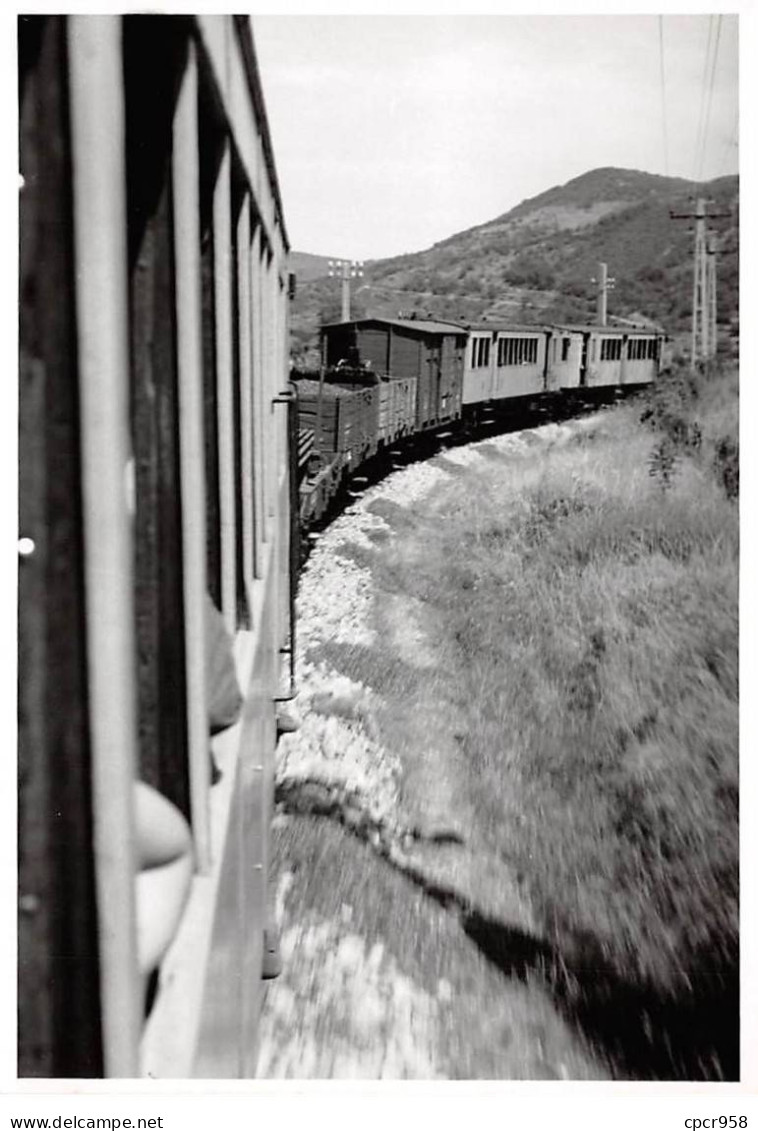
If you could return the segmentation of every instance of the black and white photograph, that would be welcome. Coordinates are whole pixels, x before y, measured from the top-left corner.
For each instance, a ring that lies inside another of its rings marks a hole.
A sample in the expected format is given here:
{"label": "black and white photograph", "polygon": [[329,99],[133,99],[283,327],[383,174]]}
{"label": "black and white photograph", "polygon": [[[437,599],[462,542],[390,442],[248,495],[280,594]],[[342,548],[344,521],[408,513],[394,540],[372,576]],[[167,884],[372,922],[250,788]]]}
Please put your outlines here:
{"label": "black and white photograph", "polygon": [[[16,1088],[42,1081],[159,1082],[517,1082],[537,1086],[756,1083],[756,1062],[746,1060],[745,937],[740,935],[740,194],[739,13],[723,11],[369,14],[130,11],[16,12],[18,401],[17,650]],[[740,1119],[746,1110],[733,1091],[708,1114]]]}

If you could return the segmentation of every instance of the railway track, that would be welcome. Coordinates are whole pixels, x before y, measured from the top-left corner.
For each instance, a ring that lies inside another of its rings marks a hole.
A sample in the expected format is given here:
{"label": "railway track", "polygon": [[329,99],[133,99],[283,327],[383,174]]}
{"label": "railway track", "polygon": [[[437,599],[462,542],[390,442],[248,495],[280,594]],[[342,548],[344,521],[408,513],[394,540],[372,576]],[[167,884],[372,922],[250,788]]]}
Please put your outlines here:
{"label": "railway track", "polygon": [[[490,429],[473,443],[464,437],[443,437],[430,457],[365,479],[358,499],[346,494],[311,546],[300,584],[299,732],[282,739],[278,758],[274,834],[285,969],[282,979],[270,987],[264,1009],[259,1075],[292,1077],[597,1078],[605,1073],[536,989],[526,1009],[523,985],[551,957],[536,928],[528,904],[507,864],[491,855],[477,830],[476,815],[461,807],[461,776],[467,772],[454,736],[457,724],[451,701],[451,675],[440,662],[434,625],[425,620],[423,607],[383,588],[380,567],[412,569],[424,551],[424,530],[447,486],[471,465],[494,457],[490,449],[513,458],[536,449],[516,427],[495,437]],[[528,433],[552,444],[567,440],[573,426],[553,423]],[[462,988],[468,980],[473,988],[468,1001]]]}

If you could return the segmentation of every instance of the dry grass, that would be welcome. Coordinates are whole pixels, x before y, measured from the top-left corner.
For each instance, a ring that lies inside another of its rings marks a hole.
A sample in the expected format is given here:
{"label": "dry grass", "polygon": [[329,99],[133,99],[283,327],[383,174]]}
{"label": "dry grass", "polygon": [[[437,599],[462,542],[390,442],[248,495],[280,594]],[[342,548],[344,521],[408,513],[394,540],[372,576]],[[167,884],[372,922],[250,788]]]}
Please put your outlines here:
{"label": "dry grass", "polygon": [[[688,390],[679,378],[655,394],[643,425],[639,402],[600,415],[596,428],[578,433],[571,444],[511,465],[493,460],[476,477],[450,486],[444,516],[436,529],[441,575],[419,581],[422,597],[437,606],[460,661],[460,705],[468,711],[466,750],[472,766],[470,790],[492,843],[517,869],[537,908],[557,958],[545,972],[567,1010],[589,1034],[604,1042],[620,1073],[657,1077],[735,1078],[738,1067],[738,512],[726,492],[717,444],[736,433],[736,378],[727,372]],[[673,437],[673,466],[665,477],[651,460],[662,435]],[[686,422],[686,430],[669,426],[672,416]]]}

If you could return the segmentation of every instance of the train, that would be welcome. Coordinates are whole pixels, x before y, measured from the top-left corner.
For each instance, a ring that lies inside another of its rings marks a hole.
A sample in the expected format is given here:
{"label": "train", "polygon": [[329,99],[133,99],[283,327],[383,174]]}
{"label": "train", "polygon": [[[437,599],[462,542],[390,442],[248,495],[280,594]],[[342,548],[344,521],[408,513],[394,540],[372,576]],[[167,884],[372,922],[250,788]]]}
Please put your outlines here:
{"label": "train", "polygon": [[18,965],[18,1075],[47,1078],[226,1078],[255,1076],[264,981],[280,969],[269,880],[275,751],[295,689],[295,596],[300,534],[358,469],[377,456],[523,405],[584,391],[635,387],[653,380],[660,364],[662,334],[638,328],[470,325],[419,319],[364,319],[322,327],[324,365],[316,375],[289,369],[289,245],[251,22],[245,15],[20,15],[18,23],[19,98]]}
{"label": "train", "polygon": [[546,412],[570,401],[598,401],[646,387],[656,379],[663,361],[666,336],[660,328],[640,325],[517,325],[497,322],[459,323],[420,318],[365,318],[324,325],[321,329],[321,367],[318,372],[294,371],[291,375],[298,391],[298,449],[299,517],[303,528],[326,515],[333,499],[367,461],[391,449],[397,451],[424,438],[467,430],[527,410]]}
{"label": "train", "polygon": [[18,1075],[25,1078],[253,1076],[264,976],[277,973],[277,942],[268,888],[274,752],[283,709],[293,690],[296,509],[294,397],[288,374],[289,247],[250,20],[242,15],[21,15],[18,22],[20,202],[19,320]]}

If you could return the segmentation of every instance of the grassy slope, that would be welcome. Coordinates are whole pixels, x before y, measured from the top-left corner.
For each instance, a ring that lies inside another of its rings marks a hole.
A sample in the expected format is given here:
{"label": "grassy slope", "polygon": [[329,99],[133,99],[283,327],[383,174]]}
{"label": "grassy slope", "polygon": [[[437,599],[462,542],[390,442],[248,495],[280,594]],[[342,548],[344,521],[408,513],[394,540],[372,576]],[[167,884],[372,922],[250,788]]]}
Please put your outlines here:
{"label": "grassy slope", "polygon": [[606,1043],[623,1074],[718,1078],[737,1074],[738,843],[737,690],[738,666],[738,515],[735,501],[737,374],[723,373],[695,384],[680,375],[661,385],[643,414],[639,402],[604,413],[598,426],[539,460],[502,465],[480,476],[473,506],[470,479],[452,490],[439,531],[442,578],[422,596],[436,604],[461,657],[461,702],[471,704],[466,744],[473,770],[470,788],[493,843],[522,876],[559,957],[548,974],[571,1016]]}

